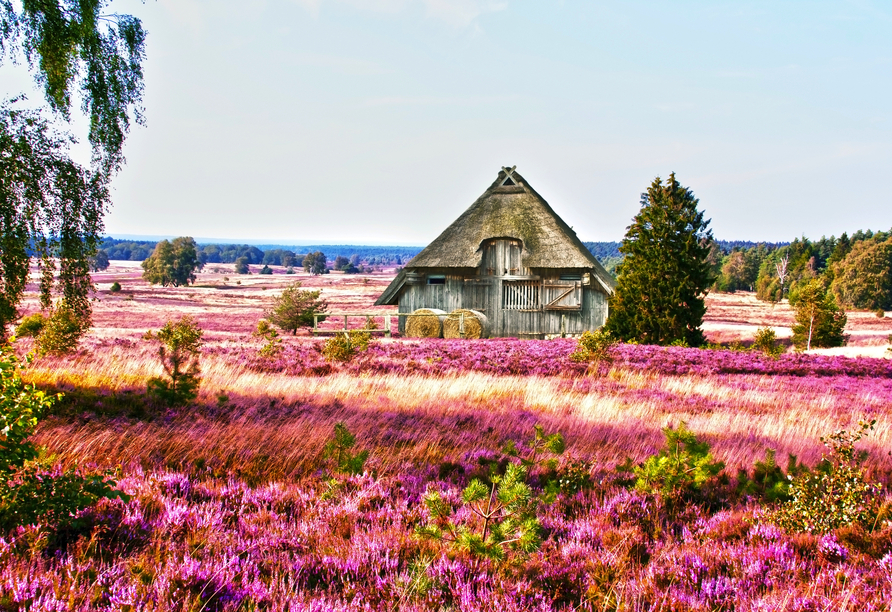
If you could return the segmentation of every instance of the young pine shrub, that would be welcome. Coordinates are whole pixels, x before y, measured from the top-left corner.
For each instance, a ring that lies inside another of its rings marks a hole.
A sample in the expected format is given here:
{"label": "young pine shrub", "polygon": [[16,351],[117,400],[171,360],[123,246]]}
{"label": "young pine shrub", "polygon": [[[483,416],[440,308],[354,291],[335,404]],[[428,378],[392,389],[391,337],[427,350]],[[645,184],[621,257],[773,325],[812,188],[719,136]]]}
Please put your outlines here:
{"label": "young pine shrub", "polygon": [[706,483],[720,474],[724,468],[724,462],[715,462],[710,450],[710,445],[697,439],[696,435],[687,428],[686,423],[681,422],[677,429],[667,427],[662,430],[665,440],[665,446],[656,454],[648,458],[640,465],[634,468],[635,488],[645,493],[658,494],[666,504],[670,512],[674,512],[685,502],[697,494]]}
{"label": "young pine shrub", "polygon": [[261,319],[258,323],[256,328],[252,335],[256,337],[264,339],[266,343],[259,351],[260,356],[273,359],[279,356],[283,350],[282,341],[279,335],[266,319]]}
{"label": "young pine shrub", "polygon": [[536,514],[536,500],[530,487],[526,482],[527,470],[525,466],[512,463],[507,466],[504,476],[492,475],[490,486],[478,479],[472,480],[462,493],[462,502],[470,512],[466,519],[457,518],[451,504],[447,502],[439,491],[429,489],[424,498],[429,516],[427,523],[416,527],[416,536],[422,539],[435,541],[457,553],[466,553],[473,557],[502,562],[511,554],[525,555],[537,551],[541,543],[541,527]]}
{"label": "young pine shrub", "polygon": [[368,449],[354,454],[352,450],[356,443],[356,437],[347,428],[343,422],[338,422],[334,428],[334,438],[328,441],[322,455],[327,459],[333,459],[335,471],[346,475],[358,475],[363,473],[365,464],[369,455]]}
{"label": "young pine shrub", "polygon": [[122,288],[119,282],[115,281],[113,283],[110,288],[110,292],[112,293],[116,293],[120,292]]}
{"label": "young pine shrub", "polygon": [[518,448],[513,440],[508,442],[503,448],[504,453],[519,460],[521,465],[530,473],[534,470],[539,469],[544,470],[541,476],[541,480],[543,491],[543,501],[553,503],[559,491],[569,488],[578,483],[578,474],[565,474],[558,470],[558,456],[562,455],[567,447],[565,441],[561,433],[546,434],[543,427],[535,424],[533,436],[524,447]]}
{"label": "young pine shrub", "polygon": [[182,405],[194,400],[197,396],[200,383],[199,357],[201,352],[203,332],[192,317],[186,315],[175,321],[170,320],[155,334],[148,332],[143,338],[160,341],[159,355],[166,377],[154,377],[148,381],[147,389],[149,394],[169,406]]}
{"label": "young pine shrub", "polygon": [[768,503],[775,503],[789,500],[790,479],[807,471],[806,467],[798,463],[795,455],[789,455],[786,473],[776,462],[776,452],[772,449],[765,449],[765,459],[754,464],[752,478],[745,468],[739,470],[737,479],[738,483],[737,492],[743,496],[759,499]]}
{"label": "young pine shrub", "polygon": [[858,428],[853,432],[842,430],[820,439],[829,450],[812,472],[804,471],[791,478],[789,488],[790,499],[768,513],[767,519],[787,531],[820,535],[842,527],[857,526],[869,531],[875,529],[882,518],[879,495],[881,486],[866,481],[862,465],[866,454],[855,452],[854,444],[874,429],[876,421],[860,421]]}

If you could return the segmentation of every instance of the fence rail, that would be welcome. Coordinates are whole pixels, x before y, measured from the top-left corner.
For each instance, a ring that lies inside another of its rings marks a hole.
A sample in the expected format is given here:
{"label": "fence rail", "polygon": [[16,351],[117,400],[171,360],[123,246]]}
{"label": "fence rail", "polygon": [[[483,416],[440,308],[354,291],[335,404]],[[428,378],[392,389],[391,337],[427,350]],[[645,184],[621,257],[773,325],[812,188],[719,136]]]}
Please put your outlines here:
{"label": "fence rail", "polygon": [[[392,321],[391,317],[426,316],[437,316],[424,314],[416,315],[413,313],[366,313],[332,312],[326,313],[314,314],[312,333],[318,335],[344,333],[350,330],[347,324],[350,317],[354,318],[359,317],[366,319],[367,323],[373,319],[379,317],[384,317],[384,327],[381,329],[370,329],[354,328],[374,334],[383,334],[387,338],[393,337],[391,329]],[[334,317],[343,318],[343,328],[339,328],[323,329],[319,328],[319,317],[329,318]],[[450,314],[445,316],[452,318],[459,318],[459,333],[460,337],[464,338],[465,322],[465,313],[460,312],[454,315]]]}

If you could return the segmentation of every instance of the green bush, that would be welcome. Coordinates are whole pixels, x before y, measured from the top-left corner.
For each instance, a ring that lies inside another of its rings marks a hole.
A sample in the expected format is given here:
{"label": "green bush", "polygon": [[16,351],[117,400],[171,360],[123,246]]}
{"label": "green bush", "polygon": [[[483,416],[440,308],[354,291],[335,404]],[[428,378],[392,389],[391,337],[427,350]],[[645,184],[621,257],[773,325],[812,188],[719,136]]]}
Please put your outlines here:
{"label": "green bush", "polygon": [[39,312],[23,317],[20,323],[17,327],[15,333],[16,337],[28,337],[37,338],[42,332],[46,325],[47,318],[40,311]]}
{"label": "green bush", "polygon": [[155,377],[150,379],[147,384],[149,395],[153,396],[170,406],[188,403],[197,397],[200,380],[199,360],[203,333],[193,318],[187,315],[176,321],[169,320],[156,334],[149,332],[144,336],[147,339],[160,341],[159,356],[167,378]]}
{"label": "green bush", "polygon": [[115,281],[111,286],[110,288],[110,292],[115,293],[120,292],[121,290],[121,286],[119,282]]}
{"label": "green bush", "polygon": [[570,356],[571,360],[577,362],[591,362],[590,370],[594,373],[599,373],[603,370],[609,369],[614,360],[614,353],[619,341],[612,337],[605,329],[601,328],[593,332],[585,331],[578,341],[576,349]]}
{"label": "green bush", "polygon": [[300,281],[295,281],[274,299],[273,308],[264,315],[269,322],[283,331],[291,332],[293,336],[300,327],[309,327],[313,325],[315,316],[320,322],[326,318],[320,314],[329,306],[324,300],[320,299],[321,290],[304,290]]}
{"label": "green bush", "polygon": [[885,310],[881,308],[875,311],[875,316],[880,319],[885,318]]}
{"label": "green bush", "polygon": [[687,428],[686,423],[682,422],[676,430],[669,427],[662,429],[666,445],[657,454],[647,458],[643,464],[634,468],[635,479],[635,487],[642,492],[659,494],[671,510],[676,509],[681,503],[700,490],[703,485],[722,471],[725,464],[713,460],[708,443],[699,441],[694,433]]}
{"label": "green bush", "polygon": [[760,328],[756,331],[752,348],[761,352],[771,357],[777,357],[785,352],[784,347],[778,344],[774,330],[768,327]]}
{"label": "green bush", "polygon": [[0,349],[0,429],[4,434],[0,440],[0,530],[8,531],[18,526],[39,523],[58,529],[77,527],[76,513],[102,498],[127,497],[114,489],[115,483],[104,475],[90,474],[84,475],[75,470],[53,469],[45,460],[41,461],[42,451],[29,440],[42,416],[61,396],[49,396],[32,385],[24,385],[19,373],[22,364],[8,346]]}
{"label": "green bush", "polygon": [[273,273],[272,269],[267,265],[264,265],[262,269],[260,270],[259,274],[264,275],[272,275]]}
{"label": "green bush", "polygon": [[789,455],[786,473],[776,462],[774,449],[766,449],[764,461],[757,461],[754,466],[752,478],[744,468],[740,469],[738,475],[738,493],[745,496],[757,498],[769,503],[784,501],[789,499],[790,478],[805,473],[808,469],[798,463],[795,455]]}
{"label": "green bush", "polygon": [[329,361],[350,362],[358,353],[366,351],[370,342],[370,332],[362,330],[350,330],[332,336],[324,342],[322,349],[322,353],[325,359]]}
{"label": "green bush", "polygon": [[880,506],[879,499],[880,486],[866,481],[862,464],[866,454],[855,452],[854,444],[874,428],[876,421],[860,421],[858,429],[853,432],[842,430],[820,440],[830,450],[812,472],[804,471],[792,478],[789,488],[790,499],[767,514],[767,519],[788,531],[821,534],[843,527],[856,525],[868,530],[874,529],[878,524]]}
{"label": "green bush", "polygon": [[82,318],[62,300],[52,308],[41,333],[37,338],[37,349],[39,355],[63,355],[73,352],[77,347],[79,341],[90,327],[90,321]]}

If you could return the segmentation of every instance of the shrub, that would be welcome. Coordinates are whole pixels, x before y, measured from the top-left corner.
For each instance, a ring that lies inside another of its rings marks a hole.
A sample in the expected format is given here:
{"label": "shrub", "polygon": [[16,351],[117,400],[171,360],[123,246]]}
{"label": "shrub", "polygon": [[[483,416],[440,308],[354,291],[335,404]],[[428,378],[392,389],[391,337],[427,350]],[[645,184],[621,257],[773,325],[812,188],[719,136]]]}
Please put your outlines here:
{"label": "shrub", "polygon": [[351,449],[356,445],[355,435],[351,433],[343,422],[338,422],[334,428],[334,438],[327,443],[324,449],[324,457],[334,459],[335,468],[337,472],[356,475],[362,473],[369,454],[367,450],[362,451],[354,454]]}
{"label": "shrub", "polygon": [[258,322],[256,330],[253,333],[254,336],[266,340],[266,344],[260,349],[259,354],[264,357],[273,358],[277,357],[283,350],[281,338],[279,338],[279,334],[275,331],[267,320],[262,319]]}
{"label": "shrub", "polygon": [[757,498],[770,503],[789,500],[789,478],[802,473],[808,469],[798,463],[795,455],[788,455],[788,464],[786,473],[776,462],[774,449],[766,449],[764,461],[757,461],[754,466],[752,479],[744,468],[738,472],[738,494]]}
{"label": "shrub", "polygon": [[7,531],[18,526],[41,522],[56,528],[76,527],[76,514],[101,498],[126,497],[113,489],[115,482],[106,479],[104,475],[83,475],[75,470],[50,469],[49,465],[38,460],[42,452],[29,439],[42,416],[61,396],[48,396],[31,385],[25,385],[18,373],[22,365],[8,346],[0,349],[0,429],[4,433],[0,442],[0,529]]}
{"label": "shrub", "polygon": [[110,288],[110,292],[115,293],[120,292],[121,290],[121,286],[119,282],[115,281],[111,286]]}
{"label": "shrub", "polygon": [[792,479],[789,488],[790,499],[767,514],[767,519],[788,531],[821,534],[843,527],[856,526],[871,530],[877,526],[879,515],[879,485],[866,482],[862,465],[865,455],[855,451],[854,444],[873,429],[876,421],[860,421],[857,431],[842,430],[820,439],[829,450],[812,472],[804,471]]}
{"label": "shrub", "polygon": [[294,269],[293,266],[290,266],[286,268],[285,274],[291,275],[296,273]]}
{"label": "shrub", "polygon": [[56,306],[52,308],[41,333],[37,338],[37,349],[39,355],[61,355],[73,352],[77,347],[79,341],[89,328],[91,322],[78,315],[63,299]]}
{"label": "shrub", "polygon": [[777,357],[786,351],[777,341],[776,335],[773,329],[765,327],[760,328],[756,331],[752,348],[761,352],[771,357]]}
{"label": "shrub", "polygon": [[599,373],[603,370],[608,369],[613,362],[615,349],[619,344],[618,340],[614,339],[607,331],[602,328],[593,332],[587,331],[581,336],[574,351],[570,356],[571,360],[577,362],[591,362],[590,370],[595,373]]}
{"label": "shrub", "polygon": [[875,311],[875,316],[880,319],[885,318],[885,310],[881,308]]}
{"label": "shrub", "polygon": [[273,273],[272,269],[267,265],[264,265],[262,269],[260,270],[259,274],[264,275],[272,275]]}
{"label": "shrub", "polygon": [[176,321],[169,320],[155,335],[148,331],[145,339],[156,339],[160,342],[159,356],[167,378],[155,377],[148,381],[148,393],[170,406],[187,403],[197,397],[200,380],[199,360],[203,333],[193,318],[187,315]]}
{"label": "shrub", "polygon": [[37,338],[42,332],[46,325],[47,320],[41,311],[33,314],[23,317],[20,323],[17,327],[15,333],[16,337],[28,337]]}
{"label": "shrub", "polygon": [[634,469],[636,478],[635,487],[642,492],[659,494],[673,511],[686,498],[700,490],[703,485],[722,471],[725,464],[713,460],[708,443],[698,441],[696,435],[687,428],[686,423],[682,422],[676,430],[669,427],[662,429],[665,440],[665,446],[659,453],[646,459],[644,463]]}
{"label": "shrub", "polygon": [[358,353],[366,351],[370,342],[370,332],[362,330],[350,330],[332,336],[323,343],[322,352],[324,358],[329,361],[350,362]]}
{"label": "shrub", "polygon": [[[296,281],[282,292],[274,301],[273,308],[265,314],[266,319],[272,324],[284,331],[289,331],[294,335],[299,327],[311,327],[314,322],[314,316],[318,315],[328,307],[327,303],[320,298],[320,290],[302,290],[300,281]],[[319,321],[324,320],[323,316],[319,316]]]}
{"label": "shrub", "polygon": [[249,261],[247,257],[240,257],[235,260],[234,272],[237,274],[250,274]]}
{"label": "shrub", "polygon": [[536,504],[530,488],[525,481],[527,470],[525,466],[510,463],[503,476],[493,475],[491,486],[478,479],[472,480],[462,493],[462,502],[470,511],[465,518],[453,518],[453,509],[440,492],[429,489],[423,499],[429,514],[428,523],[416,527],[416,535],[423,539],[433,540],[460,552],[465,552],[473,556],[501,561],[511,552],[523,554],[534,552],[541,545],[540,525],[535,513]]}

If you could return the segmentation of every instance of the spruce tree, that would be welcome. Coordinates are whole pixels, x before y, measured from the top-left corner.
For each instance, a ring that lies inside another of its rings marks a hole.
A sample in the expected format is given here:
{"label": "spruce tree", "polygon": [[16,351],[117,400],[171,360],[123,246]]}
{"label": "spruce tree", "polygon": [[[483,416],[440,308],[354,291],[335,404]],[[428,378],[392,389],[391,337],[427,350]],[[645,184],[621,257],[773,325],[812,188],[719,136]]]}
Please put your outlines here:
{"label": "spruce tree", "polygon": [[627,230],[620,249],[625,258],[619,269],[619,277],[615,293],[610,299],[606,330],[618,340],[661,345],[683,342],[690,346],[700,346],[706,341],[700,328],[705,311],[705,294],[714,281],[714,273],[708,259],[713,234],[706,228],[709,223],[697,209],[698,200],[689,189],[680,185],[672,172],[665,185],[658,176],[641,197],[641,209]]}

